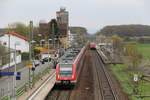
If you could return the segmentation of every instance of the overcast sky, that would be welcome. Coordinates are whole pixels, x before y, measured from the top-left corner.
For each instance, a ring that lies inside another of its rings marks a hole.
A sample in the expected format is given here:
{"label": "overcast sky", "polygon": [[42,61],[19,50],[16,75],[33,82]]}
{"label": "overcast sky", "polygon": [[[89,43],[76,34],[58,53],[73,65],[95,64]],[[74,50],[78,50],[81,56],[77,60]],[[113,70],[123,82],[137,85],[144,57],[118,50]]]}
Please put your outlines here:
{"label": "overcast sky", "polygon": [[51,19],[56,17],[56,11],[57,11],[62,7],[66,7],[66,8],[69,12],[69,22],[70,26],[82,26],[87,28],[90,33],[93,33],[107,25],[111,25],[130,24],[141,24],[150,25],[150,0],[0,0],[0,28],[3,28],[14,22],[22,22],[26,24],[28,24],[30,20],[33,20],[35,25],[38,25],[39,21],[42,20],[50,21]]}

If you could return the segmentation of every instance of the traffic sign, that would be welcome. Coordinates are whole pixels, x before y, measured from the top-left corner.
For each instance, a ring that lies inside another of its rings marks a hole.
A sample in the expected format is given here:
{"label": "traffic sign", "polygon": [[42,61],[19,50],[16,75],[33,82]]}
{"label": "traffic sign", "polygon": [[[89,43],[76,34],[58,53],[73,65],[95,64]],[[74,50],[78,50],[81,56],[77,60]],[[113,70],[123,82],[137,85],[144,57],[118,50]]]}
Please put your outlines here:
{"label": "traffic sign", "polygon": [[17,72],[16,80],[21,80],[21,72]]}
{"label": "traffic sign", "polygon": [[29,68],[32,68],[33,63],[31,61],[29,64]]}
{"label": "traffic sign", "polygon": [[16,80],[21,80],[21,77],[20,76],[16,76]]}
{"label": "traffic sign", "polygon": [[0,76],[13,76],[14,74],[14,72],[0,72]]}
{"label": "traffic sign", "polygon": [[134,74],[134,81],[137,82],[138,80],[138,75],[136,74]]}
{"label": "traffic sign", "polygon": [[32,71],[35,71],[35,67],[32,67]]}
{"label": "traffic sign", "polygon": [[20,76],[21,74],[21,72],[17,72],[17,75]]}
{"label": "traffic sign", "polygon": [[[14,74],[14,72],[0,72],[0,76],[13,76]],[[17,76],[18,74],[20,77],[21,73],[22,72],[17,72]]]}

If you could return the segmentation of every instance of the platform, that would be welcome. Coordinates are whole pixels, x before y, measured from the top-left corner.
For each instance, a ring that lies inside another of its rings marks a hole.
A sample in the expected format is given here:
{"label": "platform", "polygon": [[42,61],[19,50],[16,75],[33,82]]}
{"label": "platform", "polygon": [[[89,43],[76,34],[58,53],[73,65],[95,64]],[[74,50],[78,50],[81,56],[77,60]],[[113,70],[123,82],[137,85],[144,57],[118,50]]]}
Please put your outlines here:
{"label": "platform", "polygon": [[36,84],[35,82],[35,86],[31,89],[26,92],[16,100],[44,100],[47,95],[54,85],[55,83],[55,77],[56,73],[55,69],[52,69],[51,71],[41,78],[41,80],[39,80]]}

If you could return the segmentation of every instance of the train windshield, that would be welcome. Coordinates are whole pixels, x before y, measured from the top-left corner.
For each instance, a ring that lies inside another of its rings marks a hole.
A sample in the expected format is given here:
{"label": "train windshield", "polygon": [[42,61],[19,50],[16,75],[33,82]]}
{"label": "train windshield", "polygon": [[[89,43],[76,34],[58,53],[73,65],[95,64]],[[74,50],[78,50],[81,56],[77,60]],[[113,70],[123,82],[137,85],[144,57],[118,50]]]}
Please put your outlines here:
{"label": "train windshield", "polygon": [[60,76],[63,77],[72,77],[72,69],[73,65],[71,64],[60,64],[59,71]]}
{"label": "train windshield", "polygon": [[91,43],[91,46],[94,47],[95,45],[95,43]]}

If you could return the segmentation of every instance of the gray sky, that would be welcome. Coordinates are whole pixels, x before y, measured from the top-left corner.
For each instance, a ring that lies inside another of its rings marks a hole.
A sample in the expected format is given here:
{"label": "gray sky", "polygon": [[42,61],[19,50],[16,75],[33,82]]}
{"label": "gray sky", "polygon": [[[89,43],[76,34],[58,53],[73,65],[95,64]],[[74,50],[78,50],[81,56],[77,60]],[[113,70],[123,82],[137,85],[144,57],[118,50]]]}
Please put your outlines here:
{"label": "gray sky", "polygon": [[107,25],[111,25],[130,24],[143,24],[150,25],[150,20],[149,22],[150,16],[150,0],[0,0],[0,28],[7,27],[9,23],[10,24],[14,22],[22,22],[26,24],[28,24],[30,20],[33,20],[35,25],[38,25],[39,21],[42,20],[50,21],[51,19],[56,17],[56,10],[57,12],[61,6],[66,7],[66,8],[69,12],[69,20],[70,26],[83,26],[87,28],[90,33],[92,33]]}

